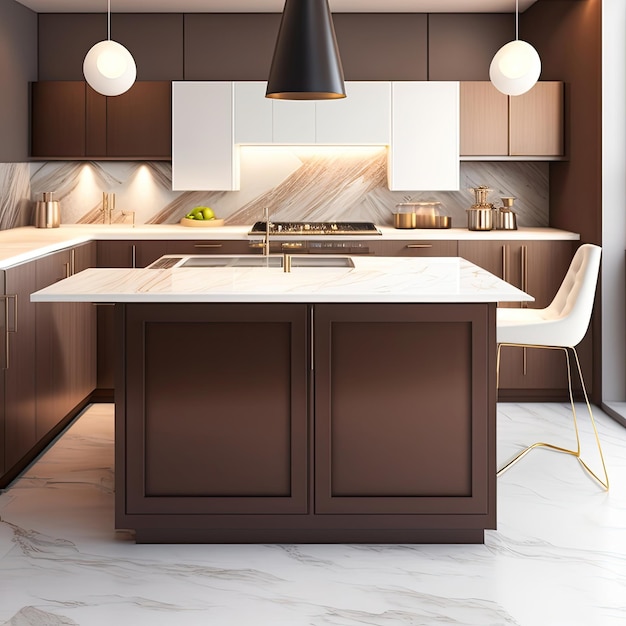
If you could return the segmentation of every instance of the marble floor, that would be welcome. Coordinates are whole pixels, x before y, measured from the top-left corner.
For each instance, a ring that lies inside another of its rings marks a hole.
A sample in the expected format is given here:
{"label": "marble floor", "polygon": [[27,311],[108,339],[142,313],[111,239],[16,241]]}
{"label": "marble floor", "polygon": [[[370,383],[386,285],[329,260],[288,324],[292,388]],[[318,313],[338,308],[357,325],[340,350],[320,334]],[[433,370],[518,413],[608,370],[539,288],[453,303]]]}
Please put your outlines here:
{"label": "marble floor", "polygon": [[[438,625],[603,626],[626,624],[626,430],[596,408],[595,413],[611,479],[611,490],[606,493],[588,478],[574,458],[542,450],[534,451],[498,480],[498,531],[487,531],[485,545],[135,545],[128,533],[113,531],[113,406],[93,405],[8,489],[0,494],[0,624],[15,626],[40,625],[126,626],[195,625],[226,626],[375,626]],[[568,444],[572,441],[571,418],[566,404],[500,404],[498,411],[498,457],[502,462],[524,443],[540,438]],[[598,468],[592,434],[581,406],[579,413],[590,464]]]}

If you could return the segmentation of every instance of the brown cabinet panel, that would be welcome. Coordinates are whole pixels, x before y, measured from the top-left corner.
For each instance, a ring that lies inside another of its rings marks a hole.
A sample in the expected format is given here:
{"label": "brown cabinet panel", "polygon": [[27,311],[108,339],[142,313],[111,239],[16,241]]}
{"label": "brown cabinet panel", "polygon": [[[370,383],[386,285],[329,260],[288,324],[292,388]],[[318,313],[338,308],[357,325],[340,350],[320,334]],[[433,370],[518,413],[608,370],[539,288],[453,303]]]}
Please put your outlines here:
{"label": "brown cabinet panel", "polygon": [[[96,242],[97,249],[96,258],[96,267],[117,267],[121,268],[138,267],[145,267],[162,256],[169,253],[172,242],[165,240],[101,240]],[[114,312],[112,306],[102,305],[97,307],[97,389],[110,390],[114,388],[114,366],[116,355],[114,337]]]}
{"label": "brown cabinet panel", "polygon": [[5,469],[8,470],[22,459],[36,443],[35,387],[35,308],[29,301],[30,294],[34,291],[36,282],[35,263],[25,263],[5,270],[5,293],[10,296],[7,319],[3,330],[7,331],[8,349],[4,357],[9,361],[4,363],[5,393]]}
{"label": "brown cabinet panel", "polygon": [[[72,358],[70,364],[70,381],[71,409],[78,405],[96,389],[96,329],[96,308],[90,303],[72,303],[68,305],[72,321],[71,336],[73,345]],[[72,250],[71,269],[74,274],[96,266],[96,242],[91,242],[78,246]]]}
{"label": "brown cabinet panel", "polygon": [[[36,303],[36,310],[36,371],[37,393],[36,400],[37,440],[44,438],[69,414],[88,397],[95,388],[95,342],[96,332],[94,307],[88,303]],[[36,288],[41,289],[95,264],[95,244],[90,243],[48,255],[35,261],[37,281]]]}
{"label": "brown cabinet panel", "polygon": [[538,83],[529,91],[522,95],[510,98],[510,155],[532,155],[541,156],[564,155],[563,86],[563,82],[543,81]]}
{"label": "brown cabinet panel", "polygon": [[563,83],[554,81],[539,81],[528,93],[512,97],[503,95],[489,82],[476,81],[460,83],[460,152],[462,156],[482,156],[559,157],[564,154],[564,114]]}
{"label": "brown cabinet panel", "polygon": [[491,61],[497,50],[512,39],[514,23],[511,14],[441,13],[429,13],[428,18],[428,80],[488,81]]}
{"label": "brown cabinet panel", "polygon": [[162,256],[168,253],[171,242],[167,240],[99,240],[97,243],[97,267],[109,267],[130,268],[135,267],[140,268],[145,267]]}
{"label": "brown cabinet panel", "polygon": [[315,305],[315,405],[316,435],[315,456],[316,514],[362,513],[467,514],[495,513],[495,488],[490,473],[496,459],[491,458],[487,442],[493,435],[494,405],[492,395],[496,360],[488,356],[492,345],[495,356],[494,305],[328,305]]}
{"label": "brown cabinet panel", "polygon": [[106,158],[144,158],[165,159],[171,157],[171,83],[166,81],[137,82],[123,95],[112,97],[105,97],[95,92],[83,81],[32,82],[31,141],[31,153],[33,157],[64,157],[78,159],[99,157]]}
{"label": "brown cabinet panel", "polygon": [[460,82],[460,155],[507,155],[509,151],[509,98],[496,89],[490,82],[481,81],[477,82]]}
{"label": "brown cabinet panel", "polygon": [[[137,66],[138,80],[181,80],[183,76],[183,14],[165,13],[142,14],[113,13],[111,17],[111,32],[113,39],[128,48],[135,60]],[[107,38],[107,18],[105,13],[39,13],[37,17],[39,26],[38,33],[38,67],[40,80],[83,80],[82,67],[86,53],[94,44]],[[106,10],[106,2],[101,8]]]}
{"label": "brown cabinet panel", "polygon": [[107,98],[107,157],[171,157],[171,83],[162,81],[148,81],[146,82],[137,82],[126,92],[119,96]]}
{"label": "brown cabinet panel", "polygon": [[97,267],[110,268],[126,268],[135,266],[136,252],[136,241],[118,240],[100,240],[96,242],[97,248],[96,259]]}
{"label": "brown cabinet panel", "polygon": [[344,73],[346,80],[371,80],[375,81],[402,80],[428,80],[428,16],[423,13],[382,14],[378,13],[338,13],[333,16],[333,20]]}
{"label": "brown cabinet panel", "polygon": [[86,140],[85,154],[88,156],[102,156],[107,154],[106,120],[107,118],[107,98],[101,94],[92,89],[89,85],[85,85],[86,95],[86,126],[85,130]]}
{"label": "brown cabinet panel", "polygon": [[183,80],[183,27],[184,15],[180,13],[114,13],[111,18],[111,27],[117,41],[129,49],[137,64],[137,81],[162,81]]}
{"label": "brown cabinet panel", "polygon": [[85,82],[77,82],[61,81],[59,82],[37,82],[31,84],[32,106],[31,139],[31,155],[37,157],[78,157],[85,156],[86,128],[86,107]]}
{"label": "brown cabinet panel", "polygon": [[186,13],[184,17],[184,80],[267,80],[280,23],[280,15],[268,13],[242,14],[225,13]]}
{"label": "brown cabinet panel", "polygon": [[431,240],[408,240],[406,241],[385,241],[378,245],[382,248],[378,254],[385,256],[409,256],[432,257],[438,257],[457,256],[458,242],[455,240],[443,240],[439,241]]}
{"label": "brown cabinet panel", "polygon": [[[577,242],[567,241],[513,241],[481,242],[459,241],[459,255],[501,277],[533,296],[535,301],[527,305],[532,308],[543,308],[551,302],[561,284],[572,258]],[[558,351],[504,347],[501,354],[500,385],[501,390],[518,390],[522,392],[548,394],[565,397],[567,382],[564,355]],[[589,365],[583,357],[583,368],[588,369]],[[503,303],[500,306],[520,306]]]}
{"label": "brown cabinet panel", "polygon": [[[36,303],[36,348],[37,352],[36,367],[37,391],[37,441],[46,435],[71,409],[70,387],[72,374],[71,369],[72,346],[69,341],[73,322],[66,303]],[[71,275],[71,254],[69,249],[45,256],[35,261],[37,277],[36,289],[40,289],[57,282]]]}
{"label": "brown cabinet panel", "polygon": [[167,254],[251,254],[260,253],[260,249],[251,248],[247,240],[172,240],[167,243]]}
{"label": "brown cabinet panel", "polygon": [[127,514],[170,513],[179,515],[229,513],[306,513],[308,504],[307,471],[307,310],[307,305],[268,304],[239,306],[182,304],[144,305],[125,305],[125,379],[126,401],[118,406],[126,433],[125,469],[126,481],[122,510]]}

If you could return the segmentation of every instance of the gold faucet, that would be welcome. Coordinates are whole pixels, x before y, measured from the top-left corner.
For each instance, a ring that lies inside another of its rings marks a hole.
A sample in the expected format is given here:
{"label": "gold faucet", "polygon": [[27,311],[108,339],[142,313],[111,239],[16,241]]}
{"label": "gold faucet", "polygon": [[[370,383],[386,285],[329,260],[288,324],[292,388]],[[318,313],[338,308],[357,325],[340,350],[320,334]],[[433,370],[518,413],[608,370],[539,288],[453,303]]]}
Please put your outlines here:
{"label": "gold faucet", "polygon": [[263,254],[268,257],[270,253],[270,228],[269,211],[269,207],[264,207],[264,218],[266,227],[265,231],[265,235],[263,245]]}

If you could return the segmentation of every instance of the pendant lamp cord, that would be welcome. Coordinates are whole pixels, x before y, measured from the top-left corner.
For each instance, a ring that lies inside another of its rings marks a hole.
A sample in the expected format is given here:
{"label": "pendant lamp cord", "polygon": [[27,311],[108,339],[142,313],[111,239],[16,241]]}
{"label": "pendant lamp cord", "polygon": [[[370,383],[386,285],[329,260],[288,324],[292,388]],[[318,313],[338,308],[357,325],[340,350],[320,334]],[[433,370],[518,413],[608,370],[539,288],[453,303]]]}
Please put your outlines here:
{"label": "pendant lamp cord", "polygon": [[112,39],[111,38],[111,17],[110,0],[108,0],[108,13],[107,28],[108,40]]}
{"label": "pendant lamp cord", "polygon": [[519,38],[519,0],[516,0],[516,13],[515,30],[516,34],[515,35],[516,40],[520,39]]}

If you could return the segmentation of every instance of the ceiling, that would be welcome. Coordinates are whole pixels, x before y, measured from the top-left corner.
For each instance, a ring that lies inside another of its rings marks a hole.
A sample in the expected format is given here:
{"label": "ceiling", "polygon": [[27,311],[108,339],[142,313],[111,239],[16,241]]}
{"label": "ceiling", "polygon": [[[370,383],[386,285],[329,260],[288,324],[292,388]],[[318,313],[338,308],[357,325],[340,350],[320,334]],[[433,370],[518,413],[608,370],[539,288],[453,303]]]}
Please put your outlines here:
{"label": "ceiling", "polygon": [[[399,12],[404,13],[466,13],[470,12],[487,13],[515,12],[515,0],[328,0],[332,12],[385,13]],[[167,12],[182,13],[186,12],[201,13],[222,12],[231,13],[235,12],[256,13],[260,12],[281,13],[284,6],[284,0],[111,0],[111,9],[112,13],[131,12],[143,12],[152,13]],[[16,0],[23,5],[37,12],[53,13],[62,12],[107,12],[107,0]],[[520,13],[533,4],[537,0],[519,0]]]}

